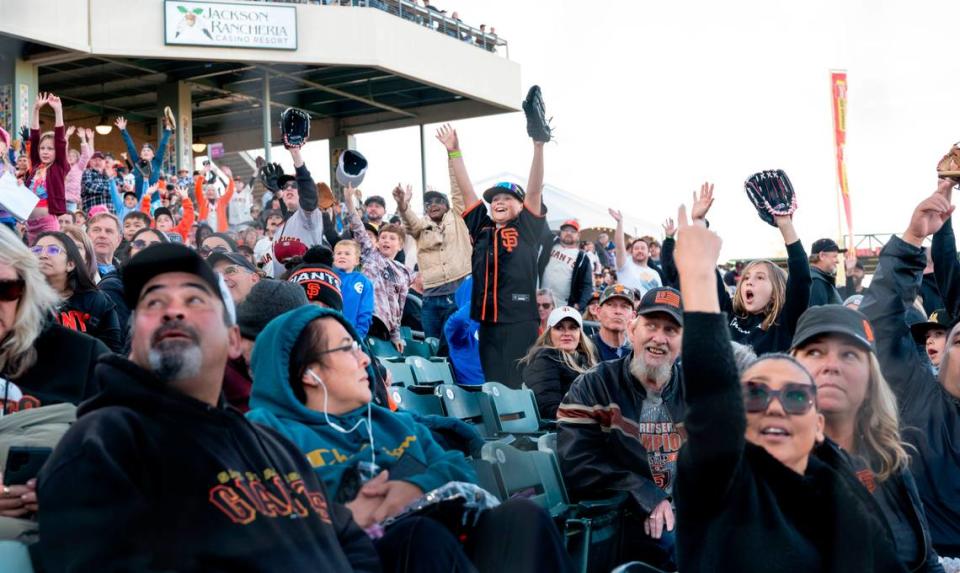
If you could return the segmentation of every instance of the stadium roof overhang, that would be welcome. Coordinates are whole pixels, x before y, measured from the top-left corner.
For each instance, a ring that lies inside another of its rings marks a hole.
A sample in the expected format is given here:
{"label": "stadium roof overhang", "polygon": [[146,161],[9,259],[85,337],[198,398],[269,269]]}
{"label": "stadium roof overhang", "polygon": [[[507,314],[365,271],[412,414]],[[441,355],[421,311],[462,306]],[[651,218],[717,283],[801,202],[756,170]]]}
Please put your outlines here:
{"label": "stadium roof overhang", "polygon": [[[313,119],[311,139],[517,111],[521,97],[520,66],[508,59],[379,10],[305,5],[297,5],[298,49],[288,51],[240,48],[213,48],[165,45],[161,4],[153,0],[31,0],[0,23],[0,49],[38,67],[38,89],[59,94],[69,109],[87,111],[91,115],[125,115],[133,121],[155,122],[160,115],[159,93],[164,85],[183,81],[190,89],[194,137],[260,131],[263,123],[262,107],[269,104],[274,119],[282,108],[294,106],[308,111]],[[265,97],[264,82],[269,74],[269,103]],[[44,19],[54,13],[62,25]]]}

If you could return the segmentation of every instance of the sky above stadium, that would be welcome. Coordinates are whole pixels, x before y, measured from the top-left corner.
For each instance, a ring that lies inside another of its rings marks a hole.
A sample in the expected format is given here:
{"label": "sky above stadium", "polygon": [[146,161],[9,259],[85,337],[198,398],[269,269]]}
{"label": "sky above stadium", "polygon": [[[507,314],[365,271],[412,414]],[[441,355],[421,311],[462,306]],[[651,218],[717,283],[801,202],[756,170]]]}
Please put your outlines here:
{"label": "sky above stadium", "polygon": [[[778,232],[760,221],[744,194],[742,183],[753,171],[780,167],[789,174],[798,193],[797,227],[807,249],[817,237],[838,236],[838,210],[829,71],[837,68],[848,70],[847,164],[855,233],[902,232],[916,203],[936,188],[935,163],[960,135],[956,104],[960,88],[953,35],[942,23],[957,20],[960,4],[944,0],[910,3],[887,0],[814,0],[803,2],[761,0],[665,2],[623,0],[600,2],[553,0],[435,0],[434,5],[458,14],[468,24],[493,26],[510,44],[510,58],[522,64],[523,90],[535,83],[542,86],[549,115],[554,116],[557,142],[546,147],[546,182],[572,193],[600,201],[650,221],[661,222],[705,180],[715,182],[717,199],[709,219],[724,240],[723,258],[783,255]],[[527,176],[531,152],[521,113],[456,122],[468,168],[475,182],[505,171]],[[364,190],[386,196],[398,181],[420,185],[419,135],[416,127],[357,136],[358,148],[371,162]],[[431,136],[437,126],[427,126],[427,185],[448,191],[445,151]],[[311,165],[326,160],[326,142],[316,142],[307,149]]]}

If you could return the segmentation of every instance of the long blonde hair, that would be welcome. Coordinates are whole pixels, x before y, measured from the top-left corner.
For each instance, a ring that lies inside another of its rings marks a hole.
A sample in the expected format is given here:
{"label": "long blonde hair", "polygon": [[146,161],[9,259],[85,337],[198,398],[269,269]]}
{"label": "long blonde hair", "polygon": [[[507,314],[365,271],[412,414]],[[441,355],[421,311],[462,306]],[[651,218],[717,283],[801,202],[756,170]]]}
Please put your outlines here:
{"label": "long blonde hair", "polygon": [[[761,324],[761,329],[768,330],[775,322],[784,306],[786,297],[786,287],[787,277],[785,272],[772,261],[762,259],[749,262],[740,275],[744,277],[756,267],[764,264],[767,268],[767,274],[772,286],[771,299],[763,310],[764,319]],[[736,288],[733,300],[733,308],[735,315],[745,318],[749,314],[743,299],[742,286],[745,282],[742,278]]]}
{"label": "long blonde hair", "polygon": [[59,301],[59,296],[48,284],[39,269],[39,261],[11,230],[0,224],[0,262],[11,266],[25,283],[24,291],[19,301],[14,323],[0,344],[0,375],[16,379],[33,366],[37,359],[34,343],[41,333],[53,310]]}
{"label": "long blonde hair", "polygon": [[[574,371],[582,374],[598,363],[595,345],[580,327],[580,335],[578,344],[575,352],[560,351],[559,353],[564,365]],[[538,337],[525,356],[519,361],[521,365],[530,364],[538,353],[545,348],[555,348],[550,335],[552,328],[547,327]],[[584,356],[586,365],[582,365],[576,361],[576,354]]]}

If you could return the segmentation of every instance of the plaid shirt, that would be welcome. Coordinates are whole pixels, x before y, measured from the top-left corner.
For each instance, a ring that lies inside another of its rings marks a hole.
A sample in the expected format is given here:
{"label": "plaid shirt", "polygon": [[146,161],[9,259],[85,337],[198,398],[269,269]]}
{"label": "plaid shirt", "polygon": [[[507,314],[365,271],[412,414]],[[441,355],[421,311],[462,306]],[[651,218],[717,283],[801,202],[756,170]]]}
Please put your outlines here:
{"label": "plaid shirt", "polygon": [[88,213],[91,207],[98,205],[106,205],[110,213],[114,213],[115,208],[112,202],[110,191],[108,178],[105,173],[92,169],[86,169],[83,173],[81,180],[81,194],[83,210]]}

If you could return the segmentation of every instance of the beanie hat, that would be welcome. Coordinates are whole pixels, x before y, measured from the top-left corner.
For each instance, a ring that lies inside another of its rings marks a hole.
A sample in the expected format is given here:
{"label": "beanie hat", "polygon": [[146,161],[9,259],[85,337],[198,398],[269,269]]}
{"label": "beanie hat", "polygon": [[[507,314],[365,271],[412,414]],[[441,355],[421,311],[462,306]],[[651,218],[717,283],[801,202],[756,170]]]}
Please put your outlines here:
{"label": "beanie hat", "polygon": [[272,319],[286,312],[309,304],[303,289],[295,284],[282,281],[270,280],[262,280],[254,285],[244,301],[237,308],[237,322],[242,337],[249,340],[255,340],[258,335]]}
{"label": "beanie hat", "polygon": [[300,266],[289,276],[288,282],[300,285],[305,290],[307,298],[310,302],[319,302],[337,311],[343,311],[343,301],[341,288],[342,284],[339,275],[331,268],[325,265],[308,263]]}

